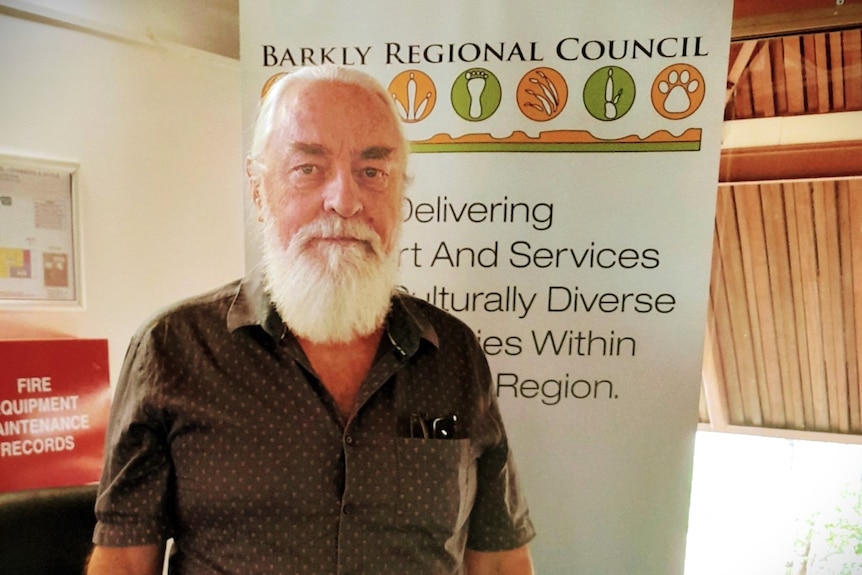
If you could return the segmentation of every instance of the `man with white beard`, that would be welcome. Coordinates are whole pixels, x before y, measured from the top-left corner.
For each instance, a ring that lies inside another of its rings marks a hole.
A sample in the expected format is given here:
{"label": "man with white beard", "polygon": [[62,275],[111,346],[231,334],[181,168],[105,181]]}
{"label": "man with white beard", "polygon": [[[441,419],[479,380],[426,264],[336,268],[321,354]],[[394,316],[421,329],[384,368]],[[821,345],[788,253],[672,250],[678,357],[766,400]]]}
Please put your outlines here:
{"label": "man with white beard", "polygon": [[261,229],[262,265],[242,280],[173,307],[144,325],[133,338],[120,379],[111,416],[89,575],[160,573],[166,539],[173,539],[172,575],[228,574],[527,575],[533,573],[527,544],[534,534],[493,392],[487,363],[471,330],[450,315],[396,290],[398,246],[408,150],[392,101],[377,81],[353,69],[325,66],[301,69],[276,80],[262,101],[247,164],[249,184]]}

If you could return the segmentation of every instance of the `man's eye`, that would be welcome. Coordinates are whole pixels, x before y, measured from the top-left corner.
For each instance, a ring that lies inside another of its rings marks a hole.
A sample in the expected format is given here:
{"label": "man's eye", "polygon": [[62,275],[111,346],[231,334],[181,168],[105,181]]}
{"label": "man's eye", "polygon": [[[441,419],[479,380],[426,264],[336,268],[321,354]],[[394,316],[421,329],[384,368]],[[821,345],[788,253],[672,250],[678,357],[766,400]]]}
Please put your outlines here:
{"label": "man's eye", "polygon": [[378,168],[372,167],[366,167],[359,170],[362,176],[367,179],[384,179],[388,174],[383,170]]}
{"label": "man's eye", "polygon": [[316,170],[316,166],[308,164],[300,165],[293,170],[303,175],[310,175],[314,174]]}

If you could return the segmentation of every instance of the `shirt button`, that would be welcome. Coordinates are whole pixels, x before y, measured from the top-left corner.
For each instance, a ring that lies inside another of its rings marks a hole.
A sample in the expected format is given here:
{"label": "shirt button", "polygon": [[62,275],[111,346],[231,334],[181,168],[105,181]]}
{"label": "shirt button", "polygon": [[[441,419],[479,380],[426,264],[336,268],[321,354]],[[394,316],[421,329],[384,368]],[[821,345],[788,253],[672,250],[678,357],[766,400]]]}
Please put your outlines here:
{"label": "shirt button", "polygon": [[348,445],[353,445],[354,443],[354,439],[351,435],[347,435],[345,438],[345,443]]}
{"label": "shirt button", "polygon": [[354,511],[354,506],[350,504],[344,504],[342,508],[342,511],[344,515],[351,515]]}

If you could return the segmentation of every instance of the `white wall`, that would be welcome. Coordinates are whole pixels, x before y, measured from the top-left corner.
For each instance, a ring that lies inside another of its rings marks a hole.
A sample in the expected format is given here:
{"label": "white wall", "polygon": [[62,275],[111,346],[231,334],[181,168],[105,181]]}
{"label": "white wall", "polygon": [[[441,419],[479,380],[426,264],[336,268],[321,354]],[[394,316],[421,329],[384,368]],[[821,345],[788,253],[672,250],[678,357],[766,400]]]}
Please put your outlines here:
{"label": "white wall", "polygon": [[25,311],[0,308],[0,339],[45,338],[108,338],[113,382],[116,378],[130,335],[152,312],[175,301],[238,277],[243,273],[243,178],[239,63],[233,60],[178,46],[160,47],[85,30],[31,21],[0,12],[0,154],[79,162],[78,182],[83,238],[83,265],[86,305],[84,310]]}

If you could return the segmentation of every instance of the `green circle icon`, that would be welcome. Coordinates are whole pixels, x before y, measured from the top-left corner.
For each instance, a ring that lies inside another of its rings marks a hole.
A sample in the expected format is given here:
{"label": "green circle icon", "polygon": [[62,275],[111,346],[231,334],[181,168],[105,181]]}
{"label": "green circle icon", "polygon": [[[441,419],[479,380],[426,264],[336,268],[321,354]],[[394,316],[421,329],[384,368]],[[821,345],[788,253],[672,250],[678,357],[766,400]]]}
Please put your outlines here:
{"label": "green circle icon", "polygon": [[471,68],[459,74],[452,86],[451,93],[451,100],[453,108],[459,116],[469,121],[483,121],[495,113],[502,99],[502,92],[499,80],[493,73],[483,68]]}
{"label": "green circle icon", "polygon": [[625,69],[615,66],[608,66],[596,70],[588,79],[584,87],[583,98],[586,109],[594,118],[604,121],[611,121],[621,118],[630,110],[634,102],[636,92],[635,83],[632,77]]}

